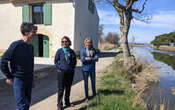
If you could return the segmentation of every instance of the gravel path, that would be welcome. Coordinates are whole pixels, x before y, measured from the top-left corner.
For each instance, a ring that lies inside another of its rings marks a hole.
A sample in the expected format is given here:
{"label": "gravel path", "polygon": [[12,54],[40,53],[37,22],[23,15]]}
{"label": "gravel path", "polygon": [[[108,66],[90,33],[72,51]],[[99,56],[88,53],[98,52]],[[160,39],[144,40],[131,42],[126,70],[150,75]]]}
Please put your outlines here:
{"label": "gravel path", "polygon": [[[33,89],[32,94],[32,104],[30,110],[57,110],[57,74],[56,69],[54,65],[49,65],[49,68],[42,69],[36,72],[35,75],[35,79],[36,87]],[[76,68],[75,73],[73,85],[72,87],[70,99],[72,103],[74,103],[75,107],[65,108],[65,110],[77,110],[80,108],[83,103],[84,99],[84,84],[81,69],[81,64],[79,60]],[[6,85],[4,81],[0,81],[0,106],[1,110],[14,110],[15,106],[13,96],[12,87],[7,85]],[[101,57],[97,63],[96,66],[96,71],[97,77],[98,79],[98,75],[104,71],[106,67],[110,65],[114,60],[114,56],[118,53],[116,52],[111,52],[104,52],[99,56]]]}

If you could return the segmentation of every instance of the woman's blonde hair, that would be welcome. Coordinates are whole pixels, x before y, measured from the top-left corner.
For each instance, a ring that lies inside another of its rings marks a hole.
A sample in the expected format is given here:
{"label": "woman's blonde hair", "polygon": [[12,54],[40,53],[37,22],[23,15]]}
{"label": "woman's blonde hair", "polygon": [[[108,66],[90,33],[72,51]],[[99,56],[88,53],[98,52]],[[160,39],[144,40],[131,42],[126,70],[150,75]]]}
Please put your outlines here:
{"label": "woman's blonde hair", "polygon": [[84,41],[84,44],[88,41],[90,40],[92,43],[93,46],[93,41],[91,37],[86,37]]}

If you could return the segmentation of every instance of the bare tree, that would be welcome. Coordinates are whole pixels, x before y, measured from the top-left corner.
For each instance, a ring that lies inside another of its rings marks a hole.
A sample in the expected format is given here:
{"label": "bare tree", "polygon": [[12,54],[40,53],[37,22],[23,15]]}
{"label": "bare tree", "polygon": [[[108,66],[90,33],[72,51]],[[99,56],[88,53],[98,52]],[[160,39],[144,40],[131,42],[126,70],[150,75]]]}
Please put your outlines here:
{"label": "bare tree", "polygon": [[139,16],[144,11],[146,2],[148,1],[146,0],[96,0],[96,2],[100,2],[103,1],[103,2],[105,1],[112,5],[118,13],[118,14],[120,18],[120,28],[122,43],[123,54],[124,60],[124,66],[130,68],[134,62],[133,61],[131,57],[131,55],[128,43],[128,35],[130,27],[131,21],[134,18],[138,20],[144,21],[144,20],[146,21],[145,17],[143,20],[143,17]]}
{"label": "bare tree", "polygon": [[103,36],[104,32],[103,34],[104,25],[100,24],[102,25],[99,25],[98,30],[99,38],[99,42],[103,43],[102,42],[104,41]]}
{"label": "bare tree", "polygon": [[114,33],[110,32],[109,32],[105,38],[105,42],[106,41],[112,44],[117,45],[118,45],[118,42],[120,39],[118,34],[113,32]]}

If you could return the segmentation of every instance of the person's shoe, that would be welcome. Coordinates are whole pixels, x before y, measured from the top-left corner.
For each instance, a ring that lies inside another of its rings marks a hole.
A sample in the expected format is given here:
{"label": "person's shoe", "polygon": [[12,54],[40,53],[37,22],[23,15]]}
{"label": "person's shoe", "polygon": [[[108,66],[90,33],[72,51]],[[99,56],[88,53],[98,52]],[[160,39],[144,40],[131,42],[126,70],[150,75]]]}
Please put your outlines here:
{"label": "person's shoe", "polygon": [[65,107],[73,107],[74,105],[75,104],[68,103],[64,104],[67,106]]}
{"label": "person's shoe", "polygon": [[58,107],[57,110],[63,110],[63,107]]}
{"label": "person's shoe", "polygon": [[84,103],[88,103],[88,99],[87,97],[84,101]]}

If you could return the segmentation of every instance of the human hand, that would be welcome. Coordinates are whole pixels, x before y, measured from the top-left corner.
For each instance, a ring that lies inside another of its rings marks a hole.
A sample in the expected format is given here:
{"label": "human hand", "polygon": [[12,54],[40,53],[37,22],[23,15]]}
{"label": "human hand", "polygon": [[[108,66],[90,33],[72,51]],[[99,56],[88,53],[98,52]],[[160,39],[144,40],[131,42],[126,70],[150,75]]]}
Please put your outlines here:
{"label": "human hand", "polygon": [[10,85],[14,84],[13,83],[13,80],[11,79],[6,79],[6,83]]}
{"label": "human hand", "polygon": [[96,56],[95,54],[94,58],[98,58],[97,54]]}
{"label": "human hand", "polygon": [[90,60],[90,57],[85,57],[85,60]]}

